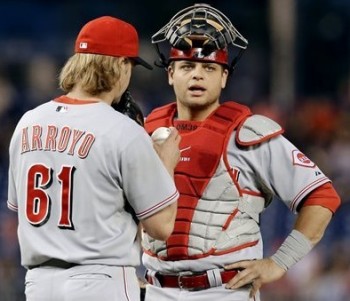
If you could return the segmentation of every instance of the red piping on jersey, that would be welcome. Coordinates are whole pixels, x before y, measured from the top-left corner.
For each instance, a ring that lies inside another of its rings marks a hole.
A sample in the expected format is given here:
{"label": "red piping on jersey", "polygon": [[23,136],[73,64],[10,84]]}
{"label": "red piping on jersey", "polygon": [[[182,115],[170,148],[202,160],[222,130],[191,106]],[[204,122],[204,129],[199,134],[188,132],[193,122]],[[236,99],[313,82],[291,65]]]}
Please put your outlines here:
{"label": "red piping on jersey", "polygon": [[122,267],[123,277],[124,289],[125,295],[127,300],[131,300],[129,296],[127,282],[125,267]]}
{"label": "red piping on jersey", "polygon": [[314,190],[306,197],[302,206],[316,206],[314,205],[321,206],[327,208],[334,213],[336,212],[339,207],[341,203],[341,200],[338,194],[331,183],[329,182],[322,185]]}
{"label": "red piping on jersey", "polygon": [[219,255],[223,255],[238,251],[248,247],[256,246],[259,241],[257,240],[254,241],[250,242],[240,245],[236,247],[231,248],[221,251],[216,251],[214,255],[218,256]]}
{"label": "red piping on jersey", "polygon": [[225,230],[226,230],[229,225],[238,212],[238,208],[236,208],[230,215],[226,222],[223,226],[222,229]]}
{"label": "red piping on jersey", "polygon": [[298,193],[299,194],[295,197],[290,206],[290,208],[293,212],[296,208],[294,207],[297,205],[297,201],[299,201],[301,196],[308,191],[310,192],[314,189],[317,188],[318,185],[323,182],[329,181],[330,180],[326,177],[323,177],[311,183]]}
{"label": "red piping on jersey", "polygon": [[17,212],[18,210],[18,206],[13,204],[9,201],[7,201],[7,205],[10,210],[15,211]]}
{"label": "red piping on jersey", "polygon": [[[189,237],[192,221],[198,202],[209,182],[215,173],[219,164],[221,156],[224,155],[225,165],[239,192],[240,190],[236,179],[237,175],[237,171],[233,171],[228,162],[226,153],[227,145],[233,130],[237,128],[251,113],[248,107],[232,102],[226,102],[217,109],[202,123],[194,122],[192,131],[189,131],[184,128],[191,126],[191,121],[186,121],[183,127],[177,127],[182,138],[180,144],[180,149],[188,149],[182,153],[182,158],[175,170],[174,176],[177,187],[180,193],[177,215],[173,233],[166,242],[167,248],[167,257],[161,259],[166,260],[179,260],[200,258],[216,254],[218,250],[212,249],[203,254],[193,255],[188,254],[189,241]],[[176,111],[176,102],[156,109],[146,118],[145,129],[151,135],[154,130],[161,126],[174,126],[174,118]],[[227,228],[238,210],[236,208],[227,219],[222,227],[223,229]],[[229,253],[232,249],[219,252]],[[238,246],[232,250],[238,250],[242,246]],[[177,125],[181,125],[181,121],[177,121]],[[256,241],[248,244],[256,244]],[[156,256],[154,253],[149,255]],[[147,254],[151,252],[146,250]]]}
{"label": "red piping on jersey", "polygon": [[[222,251],[218,251],[214,248],[210,249],[209,251],[204,254],[192,255],[187,256],[186,259],[191,259],[189,260],[195,259],[199,259],[204,258],[210,256],[218,256],[227,254],[241,250],[245,248],[250,247],[257,245],[259,241],[255,239],[255,241],[250,242],[231,248]],[[145,251],[143,252],[152,257],[160,259],[165,261],[169,260],[169,257],[161,256],[155,254],[149,250],[143,250]]]}
{"label": "red piping on jersey", "polygon": [[156,205],[146,210],[136,214],[138,218],[142,218],[147,215],[148,215],[160,207],[165,207],[165,205],[171,202],[176,198],[178,197],[178,192],[177,189],[174,193],[167,198],[162,201]]}
{"label": "red piping on jersey", "polygon": [[[250,146],[258,144],[268,140],[281,134],[284,133],[284,129],[280,129],[280,130],[269,135],[267,135],[261,138],[247,142],[244,142],[239,139],[239,135],[238,134],[236,136],[236,140],[239,145],[244,146]],[[243,123],[241,123],[238,128],[237,131],[237,133],[240,131],[243,125]]]}
{"label": "red piping on jersey", "polygon": [[242,189],[240,190],[241,192],[242,193],[254,196],[262,196],[264,195],[260,192],[253,191],[245,189]]}
{"label": "red piping on jersey", "polygon": [[65,96],[67,95],[63,95],[59,97],[54,99],[53,101],[60,103],[70,104],[77,105],[91,104],[100,102],[101,101],[93,100],[83,100],[75,99]]}

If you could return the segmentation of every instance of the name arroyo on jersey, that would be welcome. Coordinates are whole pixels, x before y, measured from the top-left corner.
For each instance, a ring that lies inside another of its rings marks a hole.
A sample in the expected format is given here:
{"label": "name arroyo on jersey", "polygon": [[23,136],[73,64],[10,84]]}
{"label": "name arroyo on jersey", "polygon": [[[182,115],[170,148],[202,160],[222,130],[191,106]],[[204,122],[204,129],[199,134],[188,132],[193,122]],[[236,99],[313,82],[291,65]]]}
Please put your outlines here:
{"label": "name arroyo on jersey", "polygon": [[65,152],[69,155],[76,155],[80,158],[83,159],[87,157],[95,140],[94,134],[77,129],[73,129],[67,126],[61,127],[61,128],[54,125],[49,125],[44,128],[40,125],[36,125],[29,127],[22,128],[21,139],[21,154],[31,151],[52,151]]}

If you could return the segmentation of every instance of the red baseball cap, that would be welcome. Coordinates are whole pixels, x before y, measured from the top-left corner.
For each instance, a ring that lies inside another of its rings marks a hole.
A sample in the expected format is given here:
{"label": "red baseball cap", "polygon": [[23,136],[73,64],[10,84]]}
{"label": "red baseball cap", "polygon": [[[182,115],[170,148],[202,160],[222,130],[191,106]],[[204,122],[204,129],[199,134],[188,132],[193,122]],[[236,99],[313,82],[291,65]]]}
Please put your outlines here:
{"label": "red baseball cap", "polygon": [[133,60],[136,64],[140,64],[148,69],[153,69],[151,65],[146,62],[138,56],[139,48],[139,41],[137,31],[131,24],[116,18],[108,16],[102,16],[104,17],[97,18],[89,22],[83,26],[75,42],[75,53],[85,53],[105,55],[117,57],[125,56]]}

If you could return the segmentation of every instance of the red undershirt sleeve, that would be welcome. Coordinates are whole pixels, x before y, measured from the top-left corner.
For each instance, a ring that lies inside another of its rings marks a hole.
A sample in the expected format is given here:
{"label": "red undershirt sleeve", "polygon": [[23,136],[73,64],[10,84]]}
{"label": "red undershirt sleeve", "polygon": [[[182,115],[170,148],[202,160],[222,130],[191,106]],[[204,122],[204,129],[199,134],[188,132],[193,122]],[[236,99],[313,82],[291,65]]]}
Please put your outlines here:
{"label": "red undershirt sleeve", "polygon": [[336,212],[336,211],[339,207],[341,203],[341,200],[338,194],[331,183],[329,182],[312,191],[310,194],[305,197],[300,207],[298,208],[301,208],[301,206],[311,206],[316,205],[321,206],[327,208],[334,213]]}

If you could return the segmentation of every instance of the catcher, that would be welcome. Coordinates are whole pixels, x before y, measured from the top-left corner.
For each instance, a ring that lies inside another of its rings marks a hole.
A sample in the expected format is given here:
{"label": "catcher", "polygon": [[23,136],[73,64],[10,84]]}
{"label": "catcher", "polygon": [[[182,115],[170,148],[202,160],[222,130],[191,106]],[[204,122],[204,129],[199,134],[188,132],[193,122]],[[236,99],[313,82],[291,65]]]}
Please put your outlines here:
{"label": "catcher", "polygon": [[[334,213],[340,204],[340,200],[329,178],[306,156],[282,135],[283,131],[279,124],[264,116],[252,114],[248,107],[233,101],[220,102],[221,91],[229,84],[229,77],[249,43],[222,12],[206,4],[196,4],[175,14],[168,23],[152,36],[152,42],[155,46],[159,57],[158,65],[167,71],[168,81],[175,91],[175,101],[154,110],[146,119],[145,127],[150,135],[159,127],[176,127],[182,138],[180,143],[181,159],[175,169],[175,181],[180,194],[174,231],[165,243],[143,233],[143,263],[146,267],[149,284],[146,289],[146,301],[210,301],[214,300],[233,301],[260,300],[259,290],[262,285],[280,279],[288,269],[304,257],[320,241]],[[271,257],[263,257],[263,245],[260,229],[260,215],[272,201],[280,199],[297,217],[294,227],[281,245]]]}

